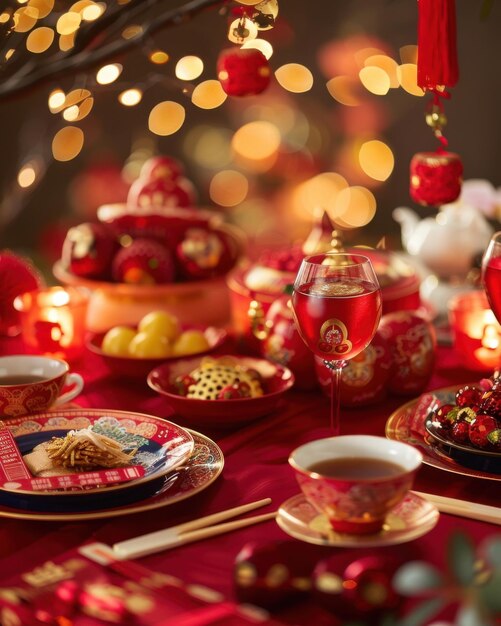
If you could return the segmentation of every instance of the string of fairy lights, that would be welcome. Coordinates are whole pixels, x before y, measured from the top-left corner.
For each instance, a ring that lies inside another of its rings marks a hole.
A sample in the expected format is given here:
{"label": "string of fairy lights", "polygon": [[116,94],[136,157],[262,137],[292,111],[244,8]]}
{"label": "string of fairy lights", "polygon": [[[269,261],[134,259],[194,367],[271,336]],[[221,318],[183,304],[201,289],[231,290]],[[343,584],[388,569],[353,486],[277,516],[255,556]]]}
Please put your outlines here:
{"label": "string of fairy lights", "polygon": [[[73,160],[81,153],[85,143],[85,132],[79,123],[92,114],[95,101],[105,87],[116,91],[117,103],[125,108],[140,106],[144,101],[144,95],[154,85],[165,82],[169,90],[182,96],[155,103],[148,112],[147,125],[150,133],[163,137],[173,135],[185,127],[190,111],[186,100],[199,109],[210,110],[223,106],[228,97],[218,77],[211,77],[201,57],[194,54],[176,58],[173,51],[158,48],[150,43],[139,48],[151,66],[151,71],[138,82],[125,79],[127,72],[123,61],[102,64],[94,73],[87,72],[84,86],[65,91],[59,86],[52,88],[48,96],[48,108],[51,114],[59,117],[64,125],[53,135],[51,147],[53,160],[63,162]],[[272,168],[284,144],[292,134],[292,130],[284,130],[282,121],[266,119],[244,121],[235,131],[206,127],[204,149],[200,137],[195,143],[190,138],[193,157],[206,167],[211,165],[215,170],[208,186],[211,200],[224,208],[236,207],[247,199],[252,187],[251,178]],[[376,210],[375,196],[370,189],[387,180],[394,170],[394,156],[390,146],[377,136],[358,141],[353,159],[367,179],[366,185],[350,185],[344,176],[336,172],[324,172],[297,183],[292,193],[292,211],[312,214],[317,206],[324,206],[341,227],[351,228],[365,225],[374,217]],[[16,35],[16,44],[4,50],[2,64],[15,63],[21,52],[44,56],[58,47],[60,52],[70,54],[80,28],[105,16],[111,7],[126,6],[131,0],[115,0],[107,3],[90,0],[78,0],[62,13],[57,15],[54,0],[17,0],[18,5],[0,12],[0,25],[6,34],[6,43]],[[326,89],[338,106],[351,108],[360,107],[368,95],[383,97],[391,90],[401,89],[419,98],[425,94],[417,85],[417,45],[400,47],[398,59],[379,47],[362,47],[354,53],[353,70],[331,76],[325,83]],[[235,0],[227,16],[229,41],[240,48],[259,50],[267,60],[273,58],[273,45],[262,36],[272,27],[278,15],[278,0]],[[300,63],[291,62],[274,69],[275,88],[291,94],[304,94],[312,89],[317,79],[311,69]],[[42,169],[33,159],[20,166],[17,178],[18,186],[26,190],[35,185]],[[140,24],[129,24],[118,34],[124,41],[141,37],[144,26]],[[308,138],[308,125],[294,124],[294,139],[297,143],[297,134],[304,130],[303,144]]]}

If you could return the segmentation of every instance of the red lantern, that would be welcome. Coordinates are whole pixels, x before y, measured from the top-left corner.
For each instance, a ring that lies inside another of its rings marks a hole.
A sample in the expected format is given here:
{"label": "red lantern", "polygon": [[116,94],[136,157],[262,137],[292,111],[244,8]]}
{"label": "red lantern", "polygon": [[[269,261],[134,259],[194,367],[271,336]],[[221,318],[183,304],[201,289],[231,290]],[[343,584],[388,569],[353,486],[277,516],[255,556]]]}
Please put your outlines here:
{"label": "red lantern", "polygon": [[220,53],[217,65],[217,75],[224,91],[231,96],[242,96],[255,95],[264,91],[269,84],[271,75],[271,70],[267,59],[258,49],[250,49],[232,48],[223,51]]}
{"label": "red lantern", "polygon": [[[349,361],[346,367],[342,370],[340,390],[341,394],[341,404],[345,407],[365,406],[379,402],[385,398],[387,390],[387,384],[390,374],[392,359],[389,345],[382,333],[378,330],[369,346],[358,355]],[[325,394],[329,396],[331,391],[331,370],[326,367],[322,359],[315,357],[315,365],[318,380]]]}
{"label": "red lantern", "polygon": [[382,333],[390,345],[392,357],[392,369],[387,385],[389,390],[398,395],[414,395],[423,391],[433,372],[435,359],[436,341],[435,332],[431,323],[415,312],[403,311],[383,315],[378,331]]}
{"label": "red lantern", "polygon": [[438,206],[455,201],[460,196],[463,171],[463,166],[460,158],[457,154],[443,151],[418,153],[412,158],[410,166],[410,194],[413,200],[422,205]]}
{"label": "red lantern", "polygon": [[177,245],[176,252],[177,261],[184,278],[190,280],[199,280],[222,275],[231,269],[235,262],[238,254],[236,243],[223,233],[215,232],[205,228],[188,228],[181,242]]}

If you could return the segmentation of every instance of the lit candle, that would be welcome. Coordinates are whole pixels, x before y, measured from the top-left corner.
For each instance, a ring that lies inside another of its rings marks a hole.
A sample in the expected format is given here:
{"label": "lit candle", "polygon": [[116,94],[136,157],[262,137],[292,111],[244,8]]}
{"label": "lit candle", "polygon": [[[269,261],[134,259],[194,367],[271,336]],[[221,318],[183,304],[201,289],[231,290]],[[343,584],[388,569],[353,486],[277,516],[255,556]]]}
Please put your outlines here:
{"label": "lit candle", "polygon": [[489,306],[485,293],[481,291],[472,291],[456,296],[449,304],[449,313],[451,328],[453,333],[455,349],[466,368],[480,371],[494,370],[501,364],[501,328]]}
{"label": "lit candle", "polygon": [[26,346],[30,351],[60,358],[73,359],[80,355],[84,348],[88,295],[86,291],[80,288],[72,287],[65,289],[60,286],[47,289],[28,292],[17,297],[14,303],[15,308],[20,312],[23,339]]}

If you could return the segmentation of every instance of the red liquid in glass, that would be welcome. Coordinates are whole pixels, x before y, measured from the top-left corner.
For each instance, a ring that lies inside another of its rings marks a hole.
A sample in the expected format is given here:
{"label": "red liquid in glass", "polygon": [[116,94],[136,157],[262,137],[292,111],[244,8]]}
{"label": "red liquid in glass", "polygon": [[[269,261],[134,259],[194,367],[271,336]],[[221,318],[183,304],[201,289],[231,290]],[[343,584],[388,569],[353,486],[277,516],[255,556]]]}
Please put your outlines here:
{"label": "red liquid in glass", "polygon": [[501,324],[501,257],[495,257],[490,259],[484,269],[483,280],[486,292],[491,308],[499,323]]}
{"label": "red liquid in glass", "polygon": [[381,314],[381,291],[370,282],[350,279],[316,281],[304,284],[294,291],[292,298],[293,308],[300,335],[311,350],[317,355],[326,360],[340,360],[349,359],[360,353],[370,342],[378,325]]}

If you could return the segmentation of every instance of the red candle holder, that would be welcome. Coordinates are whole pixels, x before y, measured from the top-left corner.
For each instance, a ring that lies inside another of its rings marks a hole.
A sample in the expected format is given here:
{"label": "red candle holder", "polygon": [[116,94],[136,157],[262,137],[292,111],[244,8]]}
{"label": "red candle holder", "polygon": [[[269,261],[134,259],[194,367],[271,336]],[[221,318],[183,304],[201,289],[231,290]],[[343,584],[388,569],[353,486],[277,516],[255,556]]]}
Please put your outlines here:
{"label": "red candle holder", "polygon": [[77,287],[53,287],[47,289],[31,291],[20,295],[14,301],[14,306],[20,315],[22,337],[28,351],[67,360],[71,360],[80,356],[84,350],[85,340],[87,308],[89,299],[88,290]]}
{"label": "red candle holder", "polygon": [[460,294],[451,299],[449,303],[449,319],[453,335],[454,345],[456,352],[461,359],[465,367],[472,370],[485,372],[494,370],[501,364],[501,326],[497,321],[489,305],[485,292],[480,290]]}

